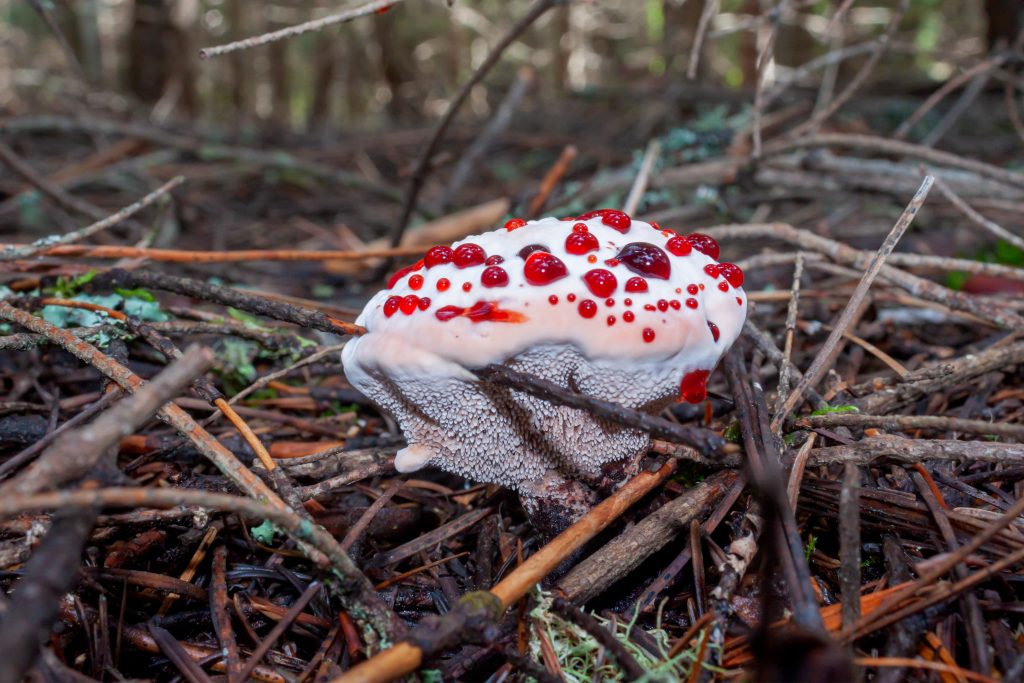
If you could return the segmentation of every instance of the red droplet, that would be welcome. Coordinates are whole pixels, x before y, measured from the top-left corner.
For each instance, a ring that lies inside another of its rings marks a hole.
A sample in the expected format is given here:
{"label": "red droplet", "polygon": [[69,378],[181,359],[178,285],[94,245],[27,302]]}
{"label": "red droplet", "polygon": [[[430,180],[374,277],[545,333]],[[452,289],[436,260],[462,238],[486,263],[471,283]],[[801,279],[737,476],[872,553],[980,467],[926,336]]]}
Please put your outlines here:
{"label": "red droplet", "polygon": [[431,303],[431,299],[427,297],[421,297],[418,302],[418,306],[421,311],[425,311],[429,308]]}
{"label": "red droplet", "polygon": [[588,263],[592,263],[590,264],[596,263],[598,257],[592,254],[587,256],[587,259]]}
{"label": "red droplet", "polygon": [[729,288],[729,283],[723,280],[723,281],[719,282],[718,285],[718,289],[723,292],[728,292],[730,287]]}
{"label": "red droplet", "polygon": [[536,244],[532,244],[526,246],[519,250],[518,256],[523,259],[527,259],[529,255],[535,252],[540,251],[548,252],[550,250],[544,245]]}
{"label": "red droplet", "polygon": [[706,264],[703,269],[706,274],[715,280],[719,277],[719,273],[718,264]]}
{"label": "red droplet", "polygon": [[715,323],[709,321],[708,323],[707,323],[712,335],[715,342],[719,341],[720,335],[720,331],[718,327]]}
{"label": "red droplet", "polygon": [[388,282],[387,288],[393,288],[400,279],[409,273],[418,270],[417,264],[412,264],[414,265],[407,266],[399,270],[391,276]]}
{"label": "red droplet", "polygon": [[499,255],[492,255],[485,260],[485,265],[490,266],[496,265],[500,264],[504,262],[504,258]]}
{"label": "red droplet", "polygon": [[579,314],[585,318],[593,318],[597,312],[597,304],[592,300],[586,299],[581,301],[578,307]]}
{"label": "red droplet", "polygon": [[692,248],[710,257],[715,260],[718,260],[720,252],[719,244],[712,237],[699,233],[692,233],[683,238],[691,244]]}
{"label": "red droplet", "polygon": [[617,287],[617,279],[610,271],[602,269],[593,269],[584,274],[582,278],[590,290],[595,296],[603,298],[611,295]]}
{"label": "red droplet", "polygon": [[631,311],[625,311],[622,315],[623,320],[628,323],[633,322],[635,318],[635,314]]}
{"label": "red droplet", "polygon": [[608,326],[610,326],[614,325],[616,321],[616,317],[613,315],[609,315],[606,321]]}
{"label": "red droplet", "polygon": [[644,310],[651,311],[655,311],[656,307],[652,304],[645,304],[644,306]]}
{"label": "red droplet", "polygon": [[474,323],[487,322],[521,323],[529,320],[526,316],[518,312],[501,309],[496,302],[478,301],[472,307],[464,308],[453,306],[447,306],[435,311],[435,317],[443,322],[450,320],[456,317],[467,317]]}
{"label": "red droplet", "polygon": [[742,270],[734,264],[730,263],[720,263],[718,266],[718,271],[733,287],[737,288],[741,287],[744,281],[744,275]]}
{"label": "red droplet", "polygon": [[598,250],[600,246],[598,239],[592,234],[588,232],[577,232],[575,230],[567,236],[565,242],[565,249],[569,254],[580,255],[593,251]]}
{"label": "red droplet", "polygon": [[450,281],[446,278],[441,278],[436,282],[436,287],[438,291],[447,291],[450,287]]}
{"label": "red droplet", "polygon": [[445,322],[461,315],[463,310],[461,307],[455,306],[446,306],[439,309],[435,312],[435,317],[440,321]]}
{"label": "red droplet", "polygon": [[511,231],[524,226],[528,223],[524,219],[518,218],[514,218],[507,221],[504,226],[507,231]]}
{"label": "red droplet", "polygon": [[414,295],[407,295],[400,301],[400,309],[404,314],[409,315],[415,312],[419,304],[419,298]]}
{"label": "red droplet", "polygon": [[741,297],[736,297],[736,301],[739,306],[741,306],[743,305],[743,301]]}
{"label": "red droplet", "polygon": [[454,252],[449,246],[433,246],[426,253],[424,259],[425,265],[429,268],[439,265],[450,263],[453,258]]}
{"label": "red droplet", "polygon": [[464,292],[469,292],[472,288],[472,284],[468,282],[464,283],[463,282],[462,288]]}
{"label": "red droplet", "polygon": [[686,301],[687,308],[688,307],[692,309],[696,309],[699,305],[697,299],[693,298],[688,298]]}
{"label": "red droplet", "polygon": [[422,288],[424,281],[423,277],[417,274],[410,277],[408,284],[412,290],[418,290]]}
{"label": "red droplet", "polygon": [[671,300],[669,303],[672,309],[676,310],[680,310],[681,309],[681,305],[679,301],[677,300]]}
{"label": "red droplet", "polygon": [[623,302],[626,307],[630,307],[633,303],[632,299],[628,298],[624,298]]}
{"label": "red droplet", "polygon": [[686,290],[687,288],[687,293],[691,295],[695,295],[697,294],[699,290],[696,284],[688,284]]}
{"label": "red droplet", "polygon": [[623,263],[632,271],[640,275],[661,279],[668,279],[671,273],[671,266],[667,254],[660,248],[652,244],[644,242],[634,242],[627,245],[614,257]]}
{"label": "red droplet", "polygon": [[378,8],[375,10],[375,14],[382,15],[386,14],[392,10],[394,6],[390,4]]}
{"label": "red droplet", "polygon": [[577,297],[574,293],[569,293],[566,298],[571,303],[575,301]]}
{"label": "red droplet", "polygon": [[486,259],[485,251],[478,245],[471,243],[467,243],[461,245],[454,250],[453,259],[454,264],[459,268],[464,268],[483,264]]}
{"label": "red droplet", "polygon": [[631,218],[624,212],[616,210],[605,210],[602,215],[601,222],[606,225],[624,234],[629,230],[631,223]]}
{"label": "red droplet", "polygon": [[549,303],[552,305],[557,305],[559,300],[558,296],[556,295],[550,295],[548,299]]}
{"label": "red droplet", "polygon": [[576,223],[573,227],[573,232],[578,233],[586,233],[590,231],[587,225],[583,223]]}
{"label": "red droplet", "polygon": [[608,307],[612,307],[616,304],[614,298],[609,298],[605,300],[605,305]]}
{"label": "red droplet", "polygon": [[490,288],[507,286],[509,281],[507,272],[499,266],[494,265],[485,268],[481,276],[481,284],[486,287]]}
{"label": "red droplet", "polygon": [[545,252],[535,252],[529,256],[524,266],[524,273],[526,281],[533,285],[545,285],[567,276],[568,271],[564,263],[552,254]]}
{"label": "red droplet", "polygon": [[652,221],[649,224],[656,230],[661,230],[661,227],[659,223]]}
{"label": "red droplet", "polygon": [[657,301],[657,309],[663,312],[668,310],[668,301],[663,299]]}
{"label": "red droplet", "polygon": [[693,248],[690,242],[683,237],[675,236],[668,240],[665,246],[668,251],[674,255],[682,257],[690,254]]}
{"label": "red droplet", "polygon": [[686,374],[683,378],[680,385],[680,400],[693,404],[699,403],[707,397],[706,382],[710,373],[706,370],[698,370]]}
{"label": "red droplet", "polygon": [[596,210],[582,214],[576,217],[576,220],[584,221],[585,220],[589,220],[596,217],[602,216],[605,212],[611,209],[600,209]]}
{"label": "red droplet", "polygon": [[654,330],[650,328],[644,328],[642,335],[643,339],[646,343],[650,343],[654,341],[656,335]]}
{"label": "red droplet", "polygon": [[680,294],[682,293],[682,289],[680,288],[675,288],[675,290],[674,290],[676,294]]}
{"label": "red droplet", "polygon": [[399,308],[402,298],[398,296],[390,296],[385,302],[383,306],[383,311],[386,317],[390,318]]}
{"label": "red droplet", "polygon": [[625,291],[633,293],[648,291],[648,285],[646,279],[639,277],[632,277],[625,283]]}

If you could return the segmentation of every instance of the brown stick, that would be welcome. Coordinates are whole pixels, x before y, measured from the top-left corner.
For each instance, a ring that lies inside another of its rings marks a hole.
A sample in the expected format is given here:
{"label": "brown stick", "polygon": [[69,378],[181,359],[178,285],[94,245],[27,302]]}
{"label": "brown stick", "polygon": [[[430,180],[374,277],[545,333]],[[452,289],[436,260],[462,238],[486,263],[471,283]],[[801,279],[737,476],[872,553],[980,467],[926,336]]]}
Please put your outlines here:
{"label": "brown stick", "polygon": [[[416,246],[381,249],[330,251],[291,250],[287,249],[267,250],[205,251],[117,246],[100,246],[64,244],[50,245],[37,242],[30,245],[0,244],[0,260],[10,260],[14,258],[26,258],[32,255],[108,259],[143,258],[160,262],[193,263],[226,263],[260,261],[353,261],[385,257],[418,256],[424,254],[425,248]],[[32,253],[7,257],[9,252],[30,249]]]}

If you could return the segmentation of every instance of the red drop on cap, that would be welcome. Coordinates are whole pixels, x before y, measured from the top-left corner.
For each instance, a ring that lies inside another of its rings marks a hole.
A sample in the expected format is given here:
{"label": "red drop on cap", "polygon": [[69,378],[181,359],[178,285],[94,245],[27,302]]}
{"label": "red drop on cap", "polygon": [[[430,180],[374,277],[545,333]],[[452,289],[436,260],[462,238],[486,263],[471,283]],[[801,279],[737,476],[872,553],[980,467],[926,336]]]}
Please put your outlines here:
{"label": "red drop on cap", "polygon": [[595,296],[603,298],[608,297],[614,292],[617,287],[617,279],[610,271],[602,269],[593,269],[584,274],[582,278],[590,290]]}
{"label": "red drop on cap", "polygon": [[535,252],[529,256],[524,266],[524,276],[528,283],[538,286],[549,284],[568,275],[568,271],[564,263],[552,254],[545,252]]}
{"label": "red drop on cap", "polygon": [[599,209],[582,214],[576,217],[576,219],[581,221],[588,220],[601,216],[607,211],[611,209]]}
{"label": "red drop on cap", "polygon": [[528,223],[524,219],[518,218],[513,218],[506,222],[504,226],[507,231],[511,231],[524,226]]}
{"label": "red drop on cap", "polygon": [[449,246],[434,246],[427,251],[424,257],[425,264],[429,268],[439,265],[450,263],[453,258],[454,252]]}
{"label": "red drop on cap", "polygon": [[630,307],[633,303],[632,299],[628,298],[623,299],[623,303],[626,307]]}
{"label": "red drop on cap", "polygon": [[718,285],[718,289],[723,292],[728,292],[730,287],[729,288],[729,283],[723,280],[723,281],[719,282]]}
{"label": "red drop on cap", "polygon": [[742,270],[734,264],[730,263],[720,263],[718,266],[718,271],[733,287],[737,288],[741,287],[744,281],[744,275]]}
{"label": "red drop on cap", "polygon": [[743,301],[741,297],[736,297],[736,299],[737,305],[741,306],[743,305]]}
{"label": "red drop on cap", "polygon": [[435,317],[440,321],[445,322],[461,315],[463,311],[463,307],[453,306],[446,306],[439,309],[435,312]]}
{"label": "red drop on cap", "polygon": [[623,320],[628,323],[633,322],[635,318],[635,314],[631,311],[625,311],[622,315]]}
{"label": "red drop on cap", "polygon": [[605,301],[605,305],[608,307],[612,307],[616,304],[614,298],[607,298]]}
{"label": "red drop on cap", "polygon": [[522,323],[528,320],[526,316],[518,312],[501,309],[495,302],[483,301],[478,301],[473,306],[466,308],[455,306],[448,306],[438,309],[435,313],[435,317],[440,321],[445,322],[457,317],[466,317],[474,323],[487,322]]}
{"label": "red drop on cap", "polygon": [[671,307],[675,310],[679,310],[681,309],[681,305],[679,301],[677,300],[671,300],[669,303]]}
{"label": "red drop on cap", "polygon": [[626,245],[614,258],[623,263],[632,271],[639,275],[661,279],[668,279],[671,273],[671,267],[668,256],[663,250],[652,244],[644,242],[634,242]]}
{"label": "red drop on cap", "polygon": [[558,296],[556,295],[550,295],[548,299],[549,303],[552,305],[557,305],[559,300]]}
{"label": "red drop on cap", "polygon": [[486,259],[485,251],[478,245],[471,243],[467,243],[461,245],[454,250],[453,259],[454,264],[459,268],[464,268],[483,264]]}
{"label": "red drop on cap", "polygon": [[519,250],[518,256],[524,260],[528,258],[530,254],[540,251],[549,252],[550,250],[544,245],[536,244],[532,244],[526,246]]}
{"label": "red drop on cap", "polygon": [[719,273],[718,264],[706,264],[703,269],[706,274],[715,280],[719,277]]}
{"label": "red drop on cap", "polygon": [[418,302],[418,306],[421,311],[426,311],[430,306],[431,302],[430,298],[426,297],[421,297]]}
{"label": "red drop on cap", "polygon": [[644,342],[649,343],[653,342],[656,335],[654,330],[650,328],[644,328],[642,335]]}
{"label": "red drop on cap", "polygon": [[707,324],[715,342],[718,342],[720,335],[720,331],[718,327],[715,323],[709,321]]}
{"label": "red drop on cap", "polygon": [[699,233],[693,233],[686,235],[684,239],[690,243],[693,249],[701,252],[715,260],[718,260],[720,252],[719,244],[712,238],[706,235]]}
{"label": "red drop on cap", "polygon": [[462,288],[464,292],[469,292],[472,288],[472,284],[468,282],[464,283],[463,282]]}
{"label": "red drop on cap", "polygon": [[674,255],[682,257],[690,254],[693,248],[690,242],[683,237],[675,236],[667,240],[665,247],[668,251]]}
{"label": "red drop on cap", "polygon": [[592,234],[588,232],[577,232],[575,231],[566,236],[565,248],[568,253],[575,255],[581,255],[589,252],[598,250],[600,246],[598,239]]}
{"label": "red drop on cap", "polygon": [[402,298],[398,296],[390,296],[385,302],[383,306],[383,311],[386,317],[390,318],[399,308]]}
{"label": "red drop on cap", "polygon": [[574,293],[569,293],[566,298],[570,303],[575,301],[577,297]]}
{"label": "red drop on cap", "polygon": [[504,258],[499,255],[492,255],[485,260],[485,265],[492,266],[500,264],[504,262]]}
{"label": "red drop on cap", "polygon": [[403,296],[399,306],[401,311],[406,315],[410,315],[416,311],[419,305],[419,297],[412,295]]}
{"label": "red drop on cap", "polygon": [[693,298],[688,298],[686,301],[687,308],[688,307],[692,309],[696,309],[699,305],[697,299]]}
{"label": "red drop on cap", "polygon": [[418,262],[418,264],[415,264],[402,268],[392,275],[388,282],[387,288],[393,288],[398,281],[406,275],[411,272],[418,270],[417,265],[422,266],[422,262]]}
{"label": "red drop on cap", "polygon": [[584,223],[575,223],[572,229],[574,233],[585,233],[589,232],[588,226]]}
{"label": "red drop on cap", "polygon": [[699,289],[697,285],[692,283],[687,286],[687,293],[691,295],[695,295],[698,293]]}
{"label": "red drop on cap", "polygon": [[578,307],[579,314],[585,318],[593,318],[597,312],[597,304],[592,300],[586,299],[581,301]]}
{"label": "red drop on cap", "polygon": [[616,321],[616,317],[613,315],[609,315],[606,320],[608,326],[612,326],[614,325]]}
{"label": "red drop on cap", "polygon": [[485,287],[491,288],[498,287],[503,287],[508,285],[509,279],[507,272],[499,266],[494,265],[485,268],[481,276],[481,284]]}
{"label": "red drop on cap", "polygon": [[698,370],[686,374],[683,378],[680,385],[680,400],[693,404],[699,403],[706,399],[707,394],[706,385],[710,372],[706,370]]}
{"label": "red drop on cap", "polygon": [[632,277],[625,283],[625,291],[631,293],[648,291],[648,285],[645,279],[638,277]]}
{"label": "red drop on cap", "polygon": [[436,282],[436,287],[438,291],[447,291],[450,287],[450,281],[446,278],[441,278]]}
{"label": "red drop on cap", "polygon": [[422,288],[424,282],[424,278],[420,275],[417,274],[410,277],[408,284],[412,290],[418,290]]}
{"label": "red drop on cap", "polygon": [[631,218],[624,212],[616,210],[605,210],[602,215],[601,220],[602,223],[624,234],[628,231],[631,225]]}
{"label": "red drop on cap", "polygon": [[655,311],[656,307],[652,304],[645,304],[644,306],[644,310],[651,311]]}
{"label": "red drop on cap", "polygon": [[669,305],[667,300],[662,299],[657,301],[657,309],[663,312],[667,311]]}

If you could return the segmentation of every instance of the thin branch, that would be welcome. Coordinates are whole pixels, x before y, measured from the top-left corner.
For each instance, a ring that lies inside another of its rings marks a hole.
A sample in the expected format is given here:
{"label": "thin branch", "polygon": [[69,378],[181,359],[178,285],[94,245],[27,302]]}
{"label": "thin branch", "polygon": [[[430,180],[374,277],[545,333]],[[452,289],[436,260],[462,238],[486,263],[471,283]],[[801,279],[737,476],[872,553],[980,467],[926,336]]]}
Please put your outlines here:
{"label": "thin branch", "polygon": [[661,150],[661,143],[656,139],[652,139],[647,145],[639,173],[634,181],[622,210],[629,215],[635,213],[646,190],[652,171],[660,156]]}

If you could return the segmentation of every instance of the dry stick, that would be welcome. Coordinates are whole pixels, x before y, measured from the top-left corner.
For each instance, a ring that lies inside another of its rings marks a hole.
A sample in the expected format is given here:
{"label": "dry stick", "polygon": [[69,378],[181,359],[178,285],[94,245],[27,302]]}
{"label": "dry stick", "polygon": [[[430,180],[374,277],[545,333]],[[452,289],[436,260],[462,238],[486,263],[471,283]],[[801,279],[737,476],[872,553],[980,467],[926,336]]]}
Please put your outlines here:
{"label": "dry stick", "polygon": [[839,578],[842,606],[842,622],[846,627],[854,624],[860,617],[861,561],[860,485],[860,473],[856,464],[846,463],[844,467],[839,504],[840,565]]}
{"label": "dry stick", "polygon": [[567,172],[570,165],[576,158],[578,154],[577,148],[572,145],[566,145],[562,150],[558,158],[545,175],[540,184],[537,193],[530,201],[527,211],[528,217],[535,218],[540,214],[552,192]]}
{"label": "dry stick", "polygon": [[53,443],[30,469],[0,487],[0,496],[31,494],[49,487],[56,487],[65,482],[83,475],[92,469],[101,456],[123,437],[133,433],[153,416],[161,406],[179,394],[211,366],[214,358],[211,349],[193,345],[178,359],[132,396],[102,415],[89,425],[79,430],[66,432]]}
{"label": "dry stick", "polygon": [[[973,222],[994,235],[1012,244],[1020,249],[1024,249],[1024,238],[1017,235],[1007,230],[998,224],[979,213],[957,194],[940,176],[932,174],[935,179],[935,186],[939,193]],[[1018,273],[1024,269],[1015,268]]]}
{"label": "dry stick", "polygon": [[790,298],[788,306],[785,327],[785,337],[782,362],[779,368],[779,374],[776,404],[775,408],[777,413],[781,409],[784,397],[788,395],[790,390],[791,376],[794,367],[791,359],[798,313],[801,280],[803,272],[804,261],[802,252],[798,252],[794,266]]}
{"label": "dry stick", "polygon": [[[381,633],[390,636],[401,629],[397,616],[380,602],[370,583],[329,534],[304,529],[300,532],[292,527],[285,528],[303,543],[311,539],[312,547],[303,546],[315,563],[323,565],[325,557],[333,569],[343,596],[352,600],[352,607],[366,615],[368,621]],[[271,522],[277,523],[270,513],[279,513],[300,519],[266,484],[243,465],[237,458],[191,418],[184,410],[172,403],[168,403],[158,411],[158,416],[183,435],[187,436],[194,446],[240,489],[257,500]],[[145,384],[139,377],[89,344],[78,339],[67,331],[53,326],[43,320],[0,301],[0,317],[46,337],[85,363],[94,367],[125,390],[133,393],[140,390]]]}
{"label": "dry stick", "polygon": [[857,314],[863,300],[883,265],[886,257],[891,253],[913,220],[927,196],[933,181],[932,176],[926,176],[919,189],[899,218],[870,263],[835,325],[812,364],[796,387],[776,413],[772,421],[772,432],[778,432],[786,416],[801,402],[804,391],[808,388],[815,387],[833,361],[833,354],[849,325]]}
{"label": "dry stick", "polygon": [[794,425],[800,428],[830,428],[839,426],[854,427],[872,427],[888,431],[933,430],[937,431],[992,435],[1024,441],[1024,425],[1001,422],[992,422],[943,416],[913,415],[868,415],[853,413],[833,413],[799,418]]}
{"label": "dry stick", "polygon": [[520,20],[513,25],[492,50],[480,66],[452,99],[444,115],[417,161],[410,179],[400,220],[396,223],[389,240],[392,246],[399,246],[410,221],[420,193],[425,183],[431,167],[431,162],[450,125],[473,89],[490,71],[498,62],[506,49],[541,16],[550,9],[565,2],[567,0],[537,0]]}
{"label": "dry stick", "polygon": [[752,159],[759,159],[762,151],[762,120],[764,108],[764,97],[766,77],[766,67],[771,62],[780,20],[790,0],[781,0],[776,8],[776,13],[772,15],[772,20],[768,36],[757,58],[756,65],[756,78],[754,102],[752,112]]}
{"label": "dry stick", "polygon": [[341,542],[341,547],[348,553],[365,531],[374,518],[403,486],[405,482],[397,478],[363,513],[357,521],[351,527]]}
{"label": "dry stick", "polygon": [[347,22],[365,16],[390,9],[404,0],[375,0],[356,8],[307,22],[260,35],[251,37],[223,45],[201,49],[199,55],[201,59],[205,59],[218,56],[239,50],[252,48],[280,40],[290,38],[310,32],[320,30],[329,26]]}
{"label": "dry stick", "polygon": [[931,147],[937,144],[962,117],[985,89],[990,79],[991,71],[986,71],[976,76],[968,85],[954,104],[938,123],[920,142],[921,146]]}
{"label": "dry stick", "polygon": [[[119,246],[63,245],[52,246],[44,244],[32,255],[105,259],[144,258],[152,261],[186,263],[226,263],[260,261],[352,261],[385,257],[418,256],[424,254],[425,248],[420,246],[380,249],[329,251],[290,250],[286,249],[268,250],[203,251]],[[3,245],[0,256],[7,251],[35,246],[31,245]]]}
{"label": "dry stick", "polygon": [[262,659],[284,633],[290,627],[321,588],[321,584],[314,580],[293,604],[281,619],[276,623],[274,627],[260,643],[249,658],[241,668],[237,676],[237,680],[243,682],[248,681],[251,674]]}
{"label": "dry stick", "polygon": [[698,23],[697,30],[690,54],[689,63],[687,69],[687,78],[691,80],[696,78],[700,57],[701,51],[711,19],[717,11],[718,5],[718,0],[706,0]]}
{"label": "dry stick", "polygon": [[105,218],[85,227],[57,237],[51,236],[45,237],[25,246],[5,245],[0,250],[0,262],[13,260],[30,258],[42,252],[48,252],[58,245],[65,245],[91,236],[123,221],[143,209],[154,203],[179,185],[184,182],[184,176],[177,176],[136,202]]}
{"label": "dry stick", "polygon": [[227,683],[241,683],[246,680],[238,675],[241,665],[237,641],[231,623],[226,575],[227,571],[227,547],[220,544],[214,551],[211,567],[211,580],[209,588],[209,603],[211,618],[217,638],[220,643],[225,662]]}
{"label": "dry stick", "polygon": [[[975,273],[1020,280],[1024,280],[1024,268],[1013,266],[956,258],[901,252],[890,254],[887,263],[898,266],[943,272],[956,271]],[[800,256],[804,261],[819,268],[825,259],[821,254],[800,251],[779,253],[773,252],[760,253],[744,259],[738,260],[736,264],[745,271],[792,263]],[[850,271],[859,275],[858,271]]]}
{"label": "dry stick", "polygon": [[645,192],[653,169],[661,154],[661,144],[656,138],[649,141],[645,151],[640,170],[630,190],[622,210],[628,214],[635,214]]}
{"label": "dry stick", "polygon": [[390,681],[415,671],[422,663],[425,657],[438,649],[460,643],[464,635],[460,629],[452,633],[452,626],[496,619],[566,558],[615,520],[629,507],[675,472],[675,463],[670,461],[655,472],[643,472],[632,479],[533,555],[487,592],[480,591],[464,595],[459,605],[445,616],[441,625],[430,627],[428,633],[416,628],[412,637],[414,642],[404,641],[360,664],[336,679],[332,683],[366,683]]}

